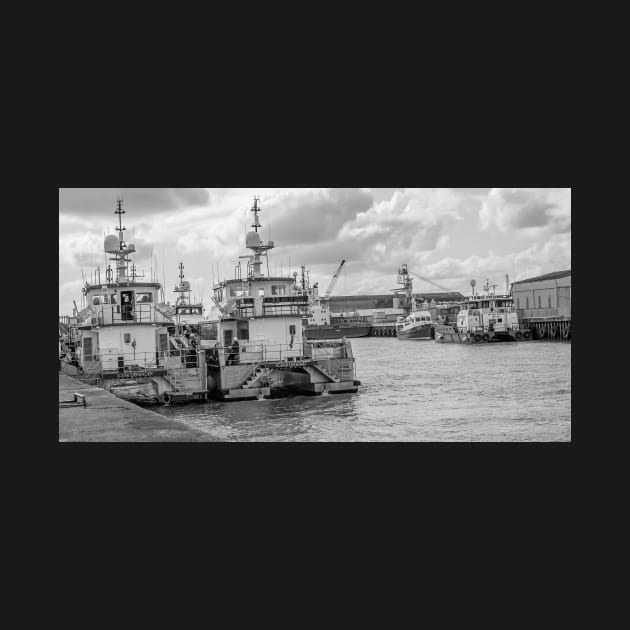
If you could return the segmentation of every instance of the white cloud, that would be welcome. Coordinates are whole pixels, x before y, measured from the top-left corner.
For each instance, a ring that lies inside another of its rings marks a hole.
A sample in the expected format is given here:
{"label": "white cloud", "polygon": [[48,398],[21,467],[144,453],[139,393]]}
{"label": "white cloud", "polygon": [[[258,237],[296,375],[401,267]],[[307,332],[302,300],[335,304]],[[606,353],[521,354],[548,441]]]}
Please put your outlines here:
{"label": "white cloud", "polygon": [[479,287],[487,279],[494,281],[503,289],[505,273],[510,276],[511,282],[547,273],[551,271],[571,268],[571,233],[553,234],[544,244],[535,243],[526,249],[511,254],[497,255],[491,252],[484,256],[475,255],[464,259],[446,257],[423,268],[424,276],[457,291],[467,292],[471,278],[476,280]]}
{"label": "white cloud", "polygon": [[[135,225],[136,264],[149,275],[150,266],[157,255],[160,281],[165,277],[167,295],[176,282],[178,261],[184,260],[187,278],[207,294],[216,262],[220,261],[221,277],[231,277],[239,256],[248,253],[244,246],[245,233],[251,229],[253,195],[260,196],[263,240],[270,236],[277,246],[270,254],[270,271],[288,271],[289,257],[294,271],[303,263],[311,269],[312,277],[324,290],[342,258],[348,260],[335,293],[385,293],[394,288],[398,266],[402,263],[445,286],[467,293],[471,277],[482,283],[488,277],[502,283],[505,272],[511,275],[514,256],[518,278],[570,267],[571,189],[441,189],[423,188],[389,189],[351,188],[230,188],[222,189],[131,189],[125,197],[127,236],[129,242]],[[89,277],[90,260],[104,272],[103,231],[112,229],[117,219],[113,212],[118,189],[61,189],[59,227],[60,307],[64,313],[79,294],[81,264]],[[496,230],[500,233],[501,256],[487,251]],[[431,287],[418,281],[419,291]]]}
{"label": "white cloud", "polygon": [[480,225],[483,230],[495,229],[501,232],[524,229],[548,229],[553,232],[565,232],[570,230],[571,220],[571,189],[537,188],[493,188],[484,200],[480,213]]}

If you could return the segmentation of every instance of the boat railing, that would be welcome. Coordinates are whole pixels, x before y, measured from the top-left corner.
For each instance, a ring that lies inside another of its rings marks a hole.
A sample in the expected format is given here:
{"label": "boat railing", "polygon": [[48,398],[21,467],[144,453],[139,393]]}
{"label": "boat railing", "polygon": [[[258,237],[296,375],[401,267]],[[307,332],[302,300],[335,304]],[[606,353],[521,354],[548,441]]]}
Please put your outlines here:
{"label": "boat railing", "polygon": [[183,349],[173,349],[166,351],[140,352],[123,353],[107,351],[84,356],[81,368],[84,376],[100,376],[104,373],[125,373],[130,372],[137,376],[139,372],[146,372],[147,376],[156,371],[165,370],[170,371],[178,369],[193,368],[199,367],[202,362],[197,350],[190,348]]}
{"label": "boat railing", "polygon": [[206,349],[206,359],[208,364],[217,367],[244,364],[255,364],[266,363],[290,365],[295,360],[304,359],[323,360],[327,359],[352,358],[347,344],[341,341],[311,341],[300,344],[268,344],[253,341],[249,343],[241,342],[238,347],[232,346],[221,346],[217,345],[213,348]]}
{"label": "boat railing", "polygon": [[166,319],[160,312],[155,305],[148,303],[138,303],[130,307],[123,305],[102,305],[98,308],[93,308],[91,314],[83,321],[83,325],[100,326],[104,326],[139,323],[140,324],[149,324],[168,323]]}

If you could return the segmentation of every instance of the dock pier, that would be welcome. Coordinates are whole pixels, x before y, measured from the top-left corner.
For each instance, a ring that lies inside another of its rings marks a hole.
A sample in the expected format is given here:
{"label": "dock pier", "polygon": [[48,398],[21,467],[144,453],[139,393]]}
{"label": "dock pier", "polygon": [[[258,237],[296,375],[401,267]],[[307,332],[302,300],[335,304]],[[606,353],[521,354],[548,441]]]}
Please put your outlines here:
{"label": "dock pier", "polygon": [[524,320],[524,324],[532,331],[532,339],[536,340],[559,341],[571,342],[571,318],[532,318]]}
{"label": "dock pier", "polygon": [[393,337],[397,336],[395,324],[373,324],[369,336],[386,336]]}
{"label": "dock pier", "polygon": [[194,442],[215,441],[209,435],[117,397],[101,388],[78,380],[59,372],[59,442]]}

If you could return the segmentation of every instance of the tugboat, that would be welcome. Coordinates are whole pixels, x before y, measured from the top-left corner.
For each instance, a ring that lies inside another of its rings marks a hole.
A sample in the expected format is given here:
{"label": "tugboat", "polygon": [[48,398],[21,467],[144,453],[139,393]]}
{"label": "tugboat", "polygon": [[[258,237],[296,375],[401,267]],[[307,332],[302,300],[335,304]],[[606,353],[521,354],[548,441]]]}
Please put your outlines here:
{"label": "tugboat", "polygon": [[396,326],[396,333],[398,338],[404,340],[430,340],[435,338],[435,329],[430,312],[426,310],[416,310],[416,301],[413,295],[413,278],[409,273],[406,263],[399,268],[398,279],[398,283],[403,285],[403,289],[397,289],[398,304],[403,304],[405,309],[409,309],[412,311],[405,317],[399,317]]}
{"label": "tugboat", "polygon": [[441,343],[482,343],[520,341],[527,341],[533,338],[530,330],[521,326],[513,302],[512,295],[495,295],[496,286],[487,281],[482,295],[475,295],[474,290],[476,283],[473,279],[471,283],[473,295],[464,301],[458,314],[456,326],[439,326],[436,331],[435,341]]}
{"label": "tugboat", "polygon": [[87,307],[76,314],[78,338],[75,342],[75,364],[62,363],[65,372],[82,380],[89,381],[121,397],[141,402],[156,402],[168,403],[172,400],[206,399],[207,395],[207,384],[204,353],[180,348],[168,331],[173,323],[167,305],[159,303],[160,283],[152,281],[148,282],[135,273],[135,264],[129,274],[130,254],[135,253],[135,245],[124,240],[125,229],[122,225],[122,199],[118,199],[115,213],[119,218],[118,234],[105,237],[104,249],[115,263],[115,271],[108,265],[105,284],[85,284],[83,294],[87,300]]}
{"label": "tugboat", "polygon": [[214,293],[213,302],[221,314],[215,324],[216,344],[207,350],[208,388],[211,397],[227,401],[268,398],[276,395],[301,393],[318,394],[357,392],[360,382],[355,379],[355,363],[350,342],[344,339],[317,342],[306,340],[303,320],[308,319],[310,312],[309,293],[297,285],[297,272],[291,277],[278,277],[264,276],[261,270],[261,257],[276,246],[272,241],[263,244],[260,234],[260,199],[255,196],[252,210],[254,215],[253,230],[246,235],[246,247],[254,253],[240,257],[248,260],[246,273],[243,278],[240,263],[235,269],[235,278],[219,282],[213,288]]}

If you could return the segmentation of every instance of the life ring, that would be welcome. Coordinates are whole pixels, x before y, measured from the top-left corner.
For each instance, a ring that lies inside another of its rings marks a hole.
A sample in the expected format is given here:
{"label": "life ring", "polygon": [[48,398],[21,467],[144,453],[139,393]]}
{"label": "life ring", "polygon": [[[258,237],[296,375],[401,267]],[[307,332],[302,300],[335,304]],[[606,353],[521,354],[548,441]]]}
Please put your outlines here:
{"label": "life ring", "polygon": [[483,341],[488,342],[490,338],[490,335],[487,333],[486,332],[483,336]]}
{"label": "life ring", "polygon": [[522,337],[522,333],[519,331],[517,331],[515,336],[517,340],[520,340]]}
{"label": "life ring", "polygon": [[531,336],[531,334],[529,330],[525,331],[524,330],[523,336],[525,339],[529,339]]}
{"label": "life ring", "polygon": [[163,404],[170,404],[172,399],[171,398],[170,394],[166,393],[163,393],[160,397],[160,402]]}
{"label": "life ring", "polygon": [[477,333],[474,338],[476,342],[477,341],[478,342],[482,340],[482,338],[481,334]]}

